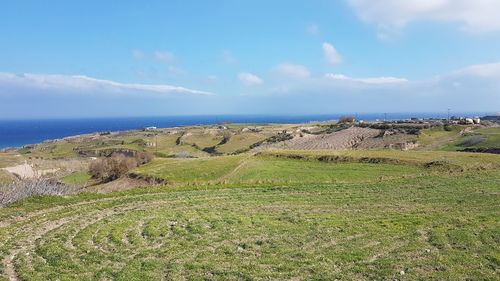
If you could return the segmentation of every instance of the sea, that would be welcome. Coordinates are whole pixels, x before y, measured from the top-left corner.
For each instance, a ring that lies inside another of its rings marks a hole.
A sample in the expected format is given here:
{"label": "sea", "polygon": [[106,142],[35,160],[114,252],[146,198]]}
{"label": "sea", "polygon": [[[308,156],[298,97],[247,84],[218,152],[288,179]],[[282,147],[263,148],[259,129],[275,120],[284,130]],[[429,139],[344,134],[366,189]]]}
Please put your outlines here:
{"label": "sea", "polygon": [[[162,128],[197,125],[207,125],[216,124],[224,122],[235,123],[270,124],[283,123],[292,124],[322,121],[337,120],[341,116],[347,114],[332,114],[328,115],[212,115],[178,116],[138,117],[94,118],[66,119],[43,119],[21,120],[0,120],[0,149],[11,147],[19,147],[30,144],[34,144],[42,142],[46,140],[58,139],[70,136],[99,132],[110,131],[116,131],[140,129],[151,126]],[[374,120],[395,120],[408,119],[413,117],[420,118],[446,118],[446,114],[434,113],[372,113],[368,114],[351,114],[361,120],[371,121]],[[471,116],[475,113],[464,114],[465,115]]]}

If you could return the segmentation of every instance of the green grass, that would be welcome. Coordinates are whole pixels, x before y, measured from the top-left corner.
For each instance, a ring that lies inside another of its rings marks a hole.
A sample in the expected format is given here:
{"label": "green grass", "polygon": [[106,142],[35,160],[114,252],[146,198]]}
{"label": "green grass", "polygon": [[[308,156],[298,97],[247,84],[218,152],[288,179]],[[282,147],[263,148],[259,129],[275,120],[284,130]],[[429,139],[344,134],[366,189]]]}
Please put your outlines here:
{"label": "green grass", "polygon": [[[443,150],[451,151],[462,150],[465,148],[500,148],[500,127],[494,127],[490,128],[483,128],[477,129],[468,134],[464,134],[464,135],[449,143],[443,147]],[[467,146],[461,145],[468,139],[472,138],[476,138],[480,137],[484,140],[476,144],[470,145],[465,145]]]}
{"label": "green grass", "polygon": [[460,131],[467,127],[465,126],[454,125],[456,126],[449,126],[447,131],[442,127],[436,127],[429,129],[422,130],[421,133],[418,137],[418,141],[421,146],[419,149],[424,150],[435,150],[440,148],[444,146],[450,142],[456,140],[460,135]]}
{"label": "green grass", "polygon": [[69,185],[82,185],[88,182],[91,178],[91,177],[87,172],[83,171],[84,172],[76,172],[66,176],[61,179],[62,182]]}
{"label": "green grass", "polygon": [[412,177],[439,172],[455,173],[468,170],[500,169],[500,155],[456,152],[441,152],[381,150],[369,150],[363,151],[352,150],[348,151],[276,151],[264,152],[256,155],[246,154],[195,159],[157,159],[150,163],[140,167],[133,172],[141,175],[161,178],[172,184],[194,183],[198,184],[231,183],[301,183],[350,182],[364,182],[386,180],[404,177]]}
{"label": "green grass", "polygon": [[291,159],[267,157],[251,157],[234,172],[223,178],[228,182],[239,182],[248,183],[263,182],[286,183],[312,183],[341,182],[355,182],[372,181],[407,176],[411,176],[428,172],[424,169],[415,166],[388,164],[352,163],[325,163],[318,161],[297,160]]}
{"label": "green grass", "polygon": [[174,183],[211,181],[219,179],[234,170],[244,158],[243,156],[225,156],[223,157],[212,157],[196,159],[157,159],[152,162],[138,168],[135,172],[142,175],[158,177]]}
{"label": "green grass", "polygon": [[[497,280],[500,267],[500,208],[500,155],[443,151],[351,150],[343,151],[290,151],[272,150],[256,154],[246,153],[230,156],[211,157],[189,144],[177,145],[176,140],[182,133],[160,135],[156,138],[141,132],[122,138],[124,145],[116,144],[117,139],[102,142],[72,143],[62,142],[54,147],[47,143],[37,149],[28,157],[73,157],[76,145],[98,150],[107,147],[133,147],[170,155],[183,151],[205,157],[189,159],[159,158],[136,169],[133,173],[167,179],[167,186],[141,188],[107,194],[83,193],[71,196],[41,196],[31,197],[0,209],[0,280],[167,280]],[[456,126],[451,132],[435,129],[418,137],[424,142],[423,149],[440,148],[460,139],[459,132],[463,127]],[[229,154],[254,141],[248,136],[237,138],[217,148]],[[76,172],[61,179],[71,185],[85,184],[90,178],[85,172]],[[488,136],[480,145],[497,143],[497,130],[480,129],[473,132]],[[201,134],[203,127],[191,138],[203,146],[215,143],[218,139]],[[29,156],[1,155],[0,166],[16,163]],[[158,140],[158,147],[140,146],[133,141],[139,138],[151,143]],[[274,127],[265,129],[262,135],[271,134]],[[243,126],[231,125],[235,131]]]}
{"label": "green grass", "polygon": [[242,133],[231,137],[229,141],[226,143],[217,147],[217,151],[222,153],[229,154],[234,153],[240,151],[249,149],[251,145],[259,142],[260,141],[264,140],[269,137],[265,134],[259,133]]}
{"label": "green grass", "polygon": [[500,236],[499,211],[500,172],[491,171],[450,175],[446,174],[372,183],[326,184],[261,185],[241,188],[219,186],[205,187],[154,188],[105,195],[83,194],[71,197],[43,197],[31,198],[0,210],[0,252],[3,257],[14,252],[13,263],[5,263],[4,270],[13,269],[22,280],[105,280],[157,280],[161,279],[214,280],[261,280],[265,279],[332,280],[402,280],[498,280]]}
{"label": "green grass", "polygon": [[223,137],[222,135],[213,135],[209,133],[201,132],[192,132],[194,133],[190,133],[190,135],[183,138],[183,142],[187,144],[193,144],[202,149],[204,148],[216,146],[218,144],[222,141]]}
{"label": "green grass", "polygon": [[356,162],[396,163],[403,165],[428,166],[428,164],[439,163],[449,167],[451,172],[455,169],[470,170],[500,169],[500,155],[490,154],[440,151],[410,151],[388,150],[356,150],[334,151],[323,150],[323,151],[284,151],[271,151],[262,153],[262,155],[294,157],[298,156],[306,158],[315,159],[322,156],[327,157],[331,156],[334,160],[338,156],[339,161]]}

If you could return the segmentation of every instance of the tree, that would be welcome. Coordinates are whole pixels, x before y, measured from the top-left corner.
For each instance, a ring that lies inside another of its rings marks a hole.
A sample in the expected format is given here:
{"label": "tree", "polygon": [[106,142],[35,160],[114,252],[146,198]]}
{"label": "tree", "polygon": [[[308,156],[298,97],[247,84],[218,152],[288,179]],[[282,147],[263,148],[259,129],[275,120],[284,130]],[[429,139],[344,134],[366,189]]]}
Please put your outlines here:
{"label": "tree", "polygon": [[348,115],[343,115],[345,116],[341,116],[338,122],[339,123],[354,123],[355,121],[355,117]]}

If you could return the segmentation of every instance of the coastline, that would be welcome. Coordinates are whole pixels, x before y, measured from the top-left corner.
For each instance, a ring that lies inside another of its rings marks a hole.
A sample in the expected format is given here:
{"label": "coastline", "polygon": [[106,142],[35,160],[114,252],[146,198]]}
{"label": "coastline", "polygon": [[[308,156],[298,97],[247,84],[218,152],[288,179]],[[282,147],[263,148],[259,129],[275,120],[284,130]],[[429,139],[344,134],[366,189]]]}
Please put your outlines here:
{"label": "coastline", "polygon": [[[213,115],[185,116],[141,117],[133,118],[129,117],[117,118],[61,119],[17,120],[0,120],[0,150],[13,149],[18,149],[28,145],[38,144],[49,141],[54,141],[70,137],[75,137],[95,134],[99,132],[117,132],[135,130],[139,130],[146,127],[153,126],[160,128],[171,128],[202,125],[200,126],[214,125],[226,122],[236,124],[297,124],[338,120],[343,114],[320,115],[292,115],[288,116],[272,115],[223,115],[217,116]],[[440,113],[389,113],[385,115],[381,113],[364,113],[362,114],[351,114],[361,120],[369,121],[382,120],[386,117],[389,120],[405,120],[414,117],[429,119],[447,117]],[[462,113],[471,116],[479,113]]]}

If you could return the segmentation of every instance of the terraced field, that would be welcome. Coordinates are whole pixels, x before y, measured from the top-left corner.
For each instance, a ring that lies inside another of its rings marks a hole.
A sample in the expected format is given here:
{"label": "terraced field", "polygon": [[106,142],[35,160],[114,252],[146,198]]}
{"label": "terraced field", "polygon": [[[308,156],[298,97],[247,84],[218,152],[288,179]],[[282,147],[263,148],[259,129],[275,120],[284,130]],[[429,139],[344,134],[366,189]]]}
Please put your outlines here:
{"label": "terraced field", "polygon": [[384,180],[428,174],[434,172],[430,169],[426,169],[417,165],[402,165],[387,163],[380,163],[376,164],[348,162],[344,163],[328,163],[314,160],[310,161],[283,157],[275,157],[275,153],[268,154],[228,156],[200,159],[159,159],[137,169],[136,173],[147,177],[151,176],[165,180],[170,184],[219,184],[223,183],[244,184],[267,183],[321,183],[344,182],[362,182]]}
{"label": "terraced field", "polygon": [[263,147],[264,148],[298,149],[305,150],[332,149],[347,149],[355,147],[361,143],[366,139],[373,138],[380,134],[380,130],[365,128],[353,127],[330,134],[320,135],[307,135],[303,137],[268,145]]}
{"label": "terraced field", "polygon": [[260,185],[243,188],[216,186],[208,188],[174,188],[146,189],[108,195],[84,194],[67,198],[33,198],[1,210],[0,247],[3,258],[3,277],[12,280],[111,280],[214,279],[218,280],[283,279],[439,279],[497,279],[499,266],[498,257],[500,226],[498,221],[500,176],[499,172],[483,172],[452,176],[436,176],[366,184],[316,184],[273,186]]}

